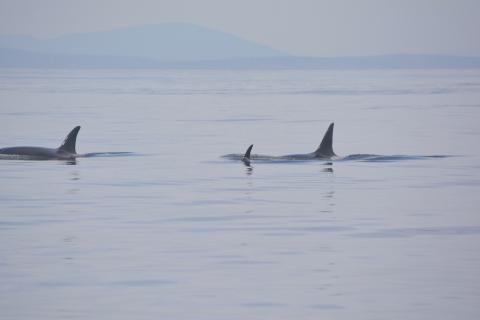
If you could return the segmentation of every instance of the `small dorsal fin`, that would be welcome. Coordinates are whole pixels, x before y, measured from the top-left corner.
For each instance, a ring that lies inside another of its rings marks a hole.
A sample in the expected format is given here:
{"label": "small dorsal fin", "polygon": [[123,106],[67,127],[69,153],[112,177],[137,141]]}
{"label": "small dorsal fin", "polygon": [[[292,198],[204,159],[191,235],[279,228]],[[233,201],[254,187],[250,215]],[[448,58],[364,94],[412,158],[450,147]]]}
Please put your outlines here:
{"label": "small dorsal fin", "polygon": [[336,156],[336,155],[333,150],[333,135],[334,123],[331,123],[328,128],[323,138],[321,143],[316,151],[314,152],[316,157],[329,157]]}
{"label": "small dorsal fin", "polygon": [[60,147],[57,149],[60,151],[76,154],[76,139],[79,131],[81,127],[80,126],[76,126],[67,136]]}
{"label": "small dorsal fin", "polygon": [[251,159],[251,151],[253,147],[253,143],[252,145],[250,145],[245,153],[243,158],[242,159],[243,162],[249,164]]}

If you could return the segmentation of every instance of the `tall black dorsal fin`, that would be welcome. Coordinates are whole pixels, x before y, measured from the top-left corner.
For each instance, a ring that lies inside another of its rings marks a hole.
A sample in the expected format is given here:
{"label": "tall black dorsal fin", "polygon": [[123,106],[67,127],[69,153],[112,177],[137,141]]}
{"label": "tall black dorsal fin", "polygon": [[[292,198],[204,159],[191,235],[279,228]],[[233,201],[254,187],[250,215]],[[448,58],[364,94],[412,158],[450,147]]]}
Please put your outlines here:
{"label": "tall black dorsal fin", "polygon": [[250,159],[251,155],[251,151],[253,147],[253,143],[252,145],[250,145],[245,153],[244,158],[249,159]]}
{"label": "tall black dorsal fin", "polygon": [[328,128],[323,138],[321,143],[316,151],[314,152],[316,157],[329,157],[336,156],[336,155],[333,150],[333,135],[334,123],[331,123]]}
{"label": "tall black dorsal fin", "polygon": [[80,126],[76,126],[67,136],[60,147],[57,149],[60,151],[76,154],[76,141],[78,133],[81,127]]}
{"label": "tall black dorsal fin", "polygon": [[252,145],[250,145],[245,153],[243,158],[242,159],[243,162],[249,164],[251,159],[251,151],[253,147],[253,143]]}

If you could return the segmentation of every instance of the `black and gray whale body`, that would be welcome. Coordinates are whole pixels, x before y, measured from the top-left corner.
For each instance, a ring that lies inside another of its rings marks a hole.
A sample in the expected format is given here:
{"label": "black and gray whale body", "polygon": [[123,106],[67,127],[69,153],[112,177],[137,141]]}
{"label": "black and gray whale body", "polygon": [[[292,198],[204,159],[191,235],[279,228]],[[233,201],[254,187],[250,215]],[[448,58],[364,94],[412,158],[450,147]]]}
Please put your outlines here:
{"label": "black and gray whale body", "polygon": [[441,158],[450,157],[445,155],[429,155],[425,156],[399,155],[392,155],[360,154],[354,154],[343,157],[337,156],[333,150],[333,135],[334,123],[331,123],[326,131],[320,144],[314,152],[303,154],[290,154],[278,156],[275,156],[256,154],[251,153],[253,145],[250,145],[244,154],[228,154],[223,156],[223,158],[234,160],[242,160],[248,166],[252,161],[267,162],[277,162],[306,161],[314,160],[327,161],[350,161],[386,162],[390,161],[411,160],[418,159]]}
{"label": "black and gray whale body", "polygon": [[0,160],[62,160],[73,161],[78,158],[83,157],[100,157],[123,156],[133,155],[133,152],[103,152],[80,154],[76,152],[76,142],[77,136],[81,127],[77,126],[72,129],[63,142],[58,148],[50,148],[31,146],[23,146],[0,148]]}
{"label": "black and gray whale body", "polygon": [[301,161],[310,160],[328,160],[336,158],[337,156],[333,150],[333,135],[334,123],[331,123],[328,128],[318,148],[314,152],[303,154],[290,154],[278,156],[273,156],[257,154],[251,154],[252,149],[254,145],[250,145],[245,153],[246,154],[227,154],[222,157],[233,160],[241,160],[248,165],[252,161],[258,160],[263,161],[282,161],[297,160]]}
{"label": "black and gray whale body", "polygon": [[72,160],[80,156],[76,151],[76,141],[78,133],[81,127],[77,126],[72,129],[63,142],[58,148],[50,148],[27,146],[9,147],[0,149],[0,155],[2,158],[13,159],[38,160],[48,160],[52,159],[67,160]]}

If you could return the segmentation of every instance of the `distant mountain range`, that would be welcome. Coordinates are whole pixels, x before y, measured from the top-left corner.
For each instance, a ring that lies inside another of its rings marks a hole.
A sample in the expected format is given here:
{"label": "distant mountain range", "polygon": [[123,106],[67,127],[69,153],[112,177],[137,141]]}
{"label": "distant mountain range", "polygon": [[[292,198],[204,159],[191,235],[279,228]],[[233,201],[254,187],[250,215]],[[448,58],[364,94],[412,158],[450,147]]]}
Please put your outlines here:
{"label": "distant mountain range", "polygon": [[350,57],[304,57],[292,56],[268,47],[228,34],[189,24],[169,23],[116,29],[111,31],[66,35],[49,39],[39,39],[23,36],[0,36],[0,67],[7,68],[214,68],[307,69],[355,69],[378,68],[480,68],[480,57],[465,57],[438,55],[393,55]]}
{"label": "distant mountain range", "polygon": [[287,55],[268,47],[246,40],[233,35],[190,24],[176,23],[166,23],[168,24],[149,25],[115,29],[110,31],[66,35],[54,38],[42,40],[24,36],[0,36],[0,47],[49,54],[86,55],[118,57],[134,57],[158,60],[163,62],[246,58],[255,57],[278,57]]}

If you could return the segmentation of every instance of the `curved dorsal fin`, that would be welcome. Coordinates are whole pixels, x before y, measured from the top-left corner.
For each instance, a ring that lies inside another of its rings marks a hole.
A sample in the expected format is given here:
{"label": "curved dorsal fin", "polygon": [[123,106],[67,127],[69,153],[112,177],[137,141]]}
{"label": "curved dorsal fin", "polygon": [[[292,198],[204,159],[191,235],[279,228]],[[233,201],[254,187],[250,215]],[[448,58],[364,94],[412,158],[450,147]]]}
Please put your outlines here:
{"label": "curved dorsal fin", "polygon": [[79,131],[81,127],[80,126],[76,126],[67,136],[60,147],[57,149],[60,151],[76,154],[76,139]]}
{"label": "curved dorsal fin", "polygon": [[333,135],[334,123],[331,123],[328,128],[323,138],[321,143],[315,152],[314,152],[316,157],[329,157],[336,156],[336,155],[333,150]]}
{"label": "curved dorsal fin", "polygon": [[253,143],[252,145],[250,145],[245,153],[243,158],[242,159],[243,162],[249,164],[251,159],[251,151],[253,147]]}
{"label": "curved dorsal fin", "polygon": [[250,159],[251,155],[251,151],[253,147],[253,144],[249,146],[244,156],[244,158]]}

